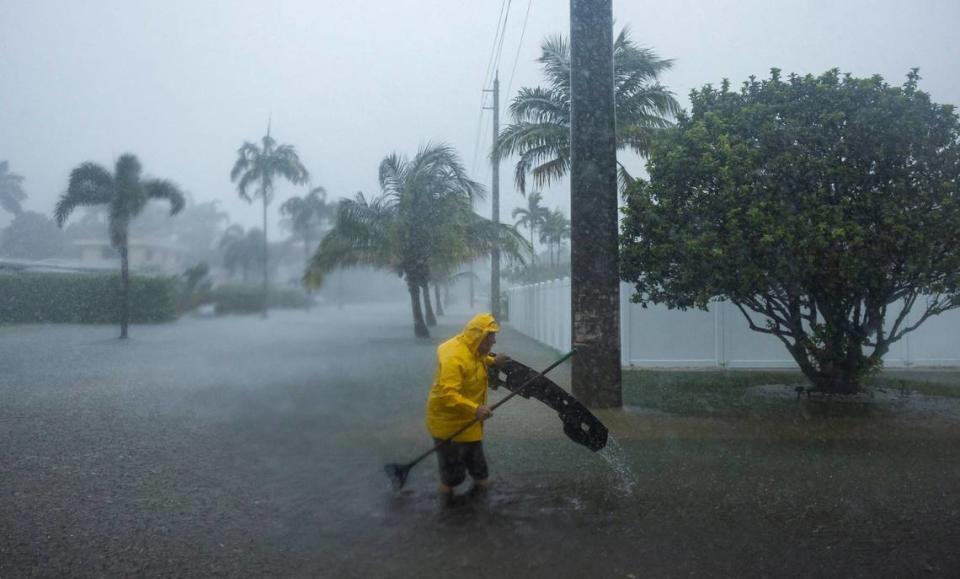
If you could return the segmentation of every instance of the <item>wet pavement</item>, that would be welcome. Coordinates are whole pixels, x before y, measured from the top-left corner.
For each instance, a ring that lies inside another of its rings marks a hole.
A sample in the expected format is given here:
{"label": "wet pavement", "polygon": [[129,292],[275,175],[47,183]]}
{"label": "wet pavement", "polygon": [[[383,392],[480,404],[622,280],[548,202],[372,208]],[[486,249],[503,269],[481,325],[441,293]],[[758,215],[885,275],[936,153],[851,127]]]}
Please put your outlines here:
{"label": "wet pavement", "polygon": [[[413,340],[408,308],[400,304],[272,313],[270,318],[183,319],[171,325],[133,326],[129,342],[117,341],[114,327],[64,326],[0,327],[0,576],[102,576],[539,577],[815,574],[865,576],[918,572],[944,576],[960,568],[954,545],[960,544],[960,453],[955,423],[929,422],[893,444],[864,426],[851,426],[852,436],[807,448],[806,430],[758,444],[757,425],[653,415],[632,410],[597,413],[612,430],[607,450],[595,454],[566,440],[554,412],[535,401],[515,398],[488,423],[485,445],[495,485],[489,495],[448,510],[437,501],[435,463],[431,456],[413,470],[403,492],[392,492],[381,466],[412,459],[431,445],[423,426],[423,407],[435,362],[435,344],[459,331],[469,312],[448,313],[430,341]],[[536,368],[548,365],[557,354],[506,328],[496,348]],[[561,366],[552,378],[568,387],[569,366]],[[904,470],[890,472],[890,455]],[[783,452],[784,445],[801,451],[799,456]],[[838,466],[846,476],[831,482]]]}

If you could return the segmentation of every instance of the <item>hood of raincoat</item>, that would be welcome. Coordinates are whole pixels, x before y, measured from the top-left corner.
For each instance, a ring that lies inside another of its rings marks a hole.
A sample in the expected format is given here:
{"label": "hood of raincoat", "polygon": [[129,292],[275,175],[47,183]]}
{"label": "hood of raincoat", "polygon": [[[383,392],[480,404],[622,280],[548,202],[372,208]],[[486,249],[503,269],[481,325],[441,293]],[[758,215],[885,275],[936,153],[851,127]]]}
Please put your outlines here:
{"label": "hood of raincoat", "polygon": [[481,313],[473,317],[465,326],[458,338],[462,341],[474,355],[476,355],[480,344],[489,333],[498,332],[500,329],[492,314],[488,313]]}

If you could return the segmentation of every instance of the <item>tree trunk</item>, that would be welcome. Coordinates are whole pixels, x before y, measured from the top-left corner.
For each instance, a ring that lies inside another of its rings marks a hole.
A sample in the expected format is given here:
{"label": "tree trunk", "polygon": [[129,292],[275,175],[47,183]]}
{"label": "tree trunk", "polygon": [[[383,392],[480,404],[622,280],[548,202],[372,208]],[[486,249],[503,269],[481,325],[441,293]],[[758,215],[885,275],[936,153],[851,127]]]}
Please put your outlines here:
{"label": "tree trunk", "polygon": [[263,292],[262,299],[263,305],[262,314],[262,318],[267,318],[268,298],[268,254],[267,231],[267,193],[265,185],[261,189],[263,205]]}
{"label": "tree trunk", "polygon": [[[305,284],[305,308],[308,313],[311,309],[312,293],[311,288],[309,284]],[[305,232],[304,236],[305,250],[304,248],[305,258],[305,271],[309,264],[310,259],[309,242],[309,233]]]}
{"label": "tree trunk", "polygon": [[417,284],[408,280],[407,283],[411,301],[414,324],[415,336],[419,338],[430,338],[429,331],[424,321],[419,295],[420,289]]}
{"label": "tree trunk", "polygon": [[613,65],[613,25],[611,0],[570,0],[571,88],[571,247],[572,342],[579,354],[573,358],[572,386],[574,395],[588,407],[622,407],[619,305],[617,178]]}
{"label": "tree trunk", "polygon": [[469,305],[471,310],[473,310],[475,303],[475,298],[474,275],[474,267],[472,261],[470,265],[469,276]]}
{"label": "tree trunk", "polygon": [[[796,343],[787,343],[787,349],[804,375],[813,385],[812,391],[833,394],[854,394],[860,391],[860,384],[865,372],[871,364],[871,359],[862,355],[862,345],[853,337],[849,337],[844,350],[837,355],[836,351],[815,349]],[[798,325],[789,329],[796,335],[802,335],[804,331],[802,326]]]}
{"label": "tree trunk", "polygon": [[428,283],[424,283],[422,286],[422,292],[426,315],[426,322],[428,326],[433,327],[437,325],[437,321],[431,303]]}
{"label": "tree trunk", "polygon": [[128,241],[125,237],[119,247],[121,262],[121,278],[122,286],[121,309],[121,331],[120,338],[124,339],[128,338],[128,329],[130,314],[130,291],[129,270],[128,247]]}
{"label": "tree trunk", "polygon": [[445,314],[443,309],[443,305],[441,300],[439,284],[434,284],[434,292],[436,308],[436,312],[438,316],[444,316]]}
{"label": "tree trunk", "polygon": [[338,309],[343,309],[343,267],[337,269],[337,305]]}
{"label": "tree trunk", "polygon": [[534,233],[535,227],[531,222],[530,229],[531,256],[531,265],[535,267],[536,261],[536,253],[534,243]]}

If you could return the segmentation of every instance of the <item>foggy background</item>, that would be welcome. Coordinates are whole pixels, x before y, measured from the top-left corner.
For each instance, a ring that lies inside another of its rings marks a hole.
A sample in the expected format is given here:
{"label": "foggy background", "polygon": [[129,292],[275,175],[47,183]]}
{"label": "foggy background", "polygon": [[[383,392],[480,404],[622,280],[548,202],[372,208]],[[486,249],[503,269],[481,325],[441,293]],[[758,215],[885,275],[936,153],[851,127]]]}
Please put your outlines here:
{"label": "foggy background", "polygon": [[[138,154],[147,174],[173,179],[198,202],[218,199],[234,223],[258,227],[261,208],[241,202],[228,175],[241,143],[261,138],[271,117],[274,138],[296,147],[315,184],[326,187],[331,201],[360,191],[376,195],[379,160],[393,151],[413,156],[419,146],[431,140],[452,143],[475,178],[489,186],[490,113],[481,113],[482,91],[501,6],[499,0],[215,1],[65,1],[1,0],[0,9],[0,158],[10,161],[10,171],[24,176],[25,209],[51,215],[57,196],[64,191],[70,169],[89,159],[113,169],[114,158],[127,151]],[[629,24],[635,41],[676,62],[662,79],[686,108],[688,90],[729,77],[735,88],[751,74],[764,78],[772,66],[788,72],[820,74],[833,66],[862,77],[879,72],[890,84],[901,84],[910,67],[921,67],[921,87],[940,103],[960,103],[960,46],[956,39],[960,5],[950,0],[896,1],[828,0],[785,2],[680,0],[669,2],[615,1],[617,28]],[[544,36],[568,31],[568,0],[532,0],[512,0],[500,66],[502,126],[509,122],[507,106],[519,87],[544,83],[536,61]],[[510,210],[524,202],[513,187],[511,162],[502,166],[502,220],[511,222]],[[308,189],[280,182],[271,209],[270,239],[288,235],[277,229],[279,203]],[[567,183],[545,190],[544,206],[568,208]],[[634,155],[623,155],[635,171],[643,165]],[[13,218],[0,211],[0,228]],[[488,201],[477,209],[488,215]]]}

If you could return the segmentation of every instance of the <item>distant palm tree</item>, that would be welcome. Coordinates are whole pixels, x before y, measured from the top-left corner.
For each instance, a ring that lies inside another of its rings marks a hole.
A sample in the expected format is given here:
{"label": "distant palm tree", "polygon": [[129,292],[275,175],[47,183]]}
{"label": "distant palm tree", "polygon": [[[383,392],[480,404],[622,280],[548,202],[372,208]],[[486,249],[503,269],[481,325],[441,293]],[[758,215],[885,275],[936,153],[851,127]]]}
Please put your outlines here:
{"label": "distant palm tree", "polygon": [[[267,316],[268,270],[267,227],[267,207],[272,200],[273,194],[274,182],[279,176],[296,185],[306,183],[309,176],[308,172],[301,162],[293,146],[289,145],[278,145],[270,135],[268,126],[267,135],[262,138],[260,146],[246,141],[237,151],[238,157],[230,173],[231,181],[238,183],[238,194],[243,200],[253,203],[253,197],[261,198],[263,206],[263,317]],[[251,197],[250,188],[254,189]]]}
{"label": "distant palm tree", "polygon": [[530,232],[530,241],[532,261],[535,264],[536,253],[534,243],[534,237],[536,229],[542,225],[549,214],[549,210],[541,205],[542,195],[540,192],[532,192],[527,197],[527,208],[519,207],[514,209],[512,216],[516,221],[516,225],[528,228]]}
{"label": "distant palm tree", "polygon": [[248,275],[250,268],[254,265],[262,262],[263,240],[263,235],[261,230],[257,228],[252,228],[245,233],[242,225],[234,224],[226,229],[218,245],[223,252],[223,265],[232,276],[239,269],[244,283],[248,282]]}
{"label": "distant palm tree", "polygon": [[0,207],[9,212],[15,215],[19,215],[22,211],[21,202],[26,199],[26,194],[22,188],[22,183],[24,179],[21,175],[9,172],[9,166],[8,161],[0,161]]}
{"label": "distant palm tree", "polygon": [[560,250],[563,240],[570,238],[570,222],[560,208],[549,212],[541,226],[540,235],[540,241],[549,245],[551,253],[551,266],[554,262],[553,255],[553,247],[555,246],[557,250],[557,258],[556,263],[559,264]]}
{"label": "distant palm tree", "polygon": [[[296,196],[289,199],[280,206],[280,213],[288,216],[290,227],[294,233],[300,235],[304,243],[304,253],[305,265],[308,264],[310,256],[313,250],[311,243],[314,234],[318,234],[322,225],[325,220],[334,216],[333,206],[326,203],[326,190],[319,186],[311,189],[307,195],[301,198]],[[311,288],[307,283],[305,306],[309,311],[311,302]]]}
{"label": "distant palm tree", "polygon": [[289,228],[303,239],[305,251],[308,257],[312,250],[311,243],[312,238],[319,230],[325,220],[332,219],[335,215],[334,206],[326,203],[327,192],[323,187],[318,186],[311,189],[309,193],[303,197],[294,196],[284,202],[280,207],[280,212],[289,218]]}
{"label": "distant palm tree", "polygon": [[58,226],[62,228],[66,220],[73,210],[80,206],[106,205],[108,209],[108,227],[111,244],[120,252],[122,285],[121,338],[127,338],[130,313],[128,243],[130,222],[141,213],[149,199],[165,200],[171,204],[171,216],[178,213],[184,208],[185,198],[179,188],[168,180],[141,178],[142,165],[134,154],[124,154],[116,162],[113,174],[99,164],[87,161],[71,171],[67,190],[61,197],[56,205],[55,216]]}
{"label": "distant palm tree", "polygon": [[[494,158],[500,160],[517,153],[520,157],[515,169],[515,181],[519,190],[525,193],[527,173],[532,175],[535,186],[540,187],[564,176],[570,168],[570,46],[562,35],[547,37],[541,45],[542,52],[539,59],[548,83],[547,87],[521,88],[509,108],[513,121],[501,131],[493,151]],[[629,37],[629,29],[624,27],[614,42],[614,66],[617,149],[629,149],[646,156],[653,134],[671,124],[671,119],[681,108],[670,91],[658,82],[659,76],[672,67],[672,60],[662,59],[651,50],[638,47]],[[619,175],[622,187],[633,179],[620,164]]]}
{"label": "distant palm tree", "polygon": [[311,262],[307,277],[315,285],[322,283],[323,276],[335,268],[362,265],[392,270],[405,279],[410,296],[416,337],[429,337],[421,297],[431,279],[431,264],[440,259],[476,259],[475,255],[488,254],[493,244],[508,236],[509,227],[479,224],[484,220],[473,212],[472,201],[482,195],[482,186],[468,178],[456,152],[447,145],[426,145],[412,160],[393,154],[383,160],[380,167],[381,195],[370,202],[360,193],[353,199],[341,202],[333,229],[325,236]]}

